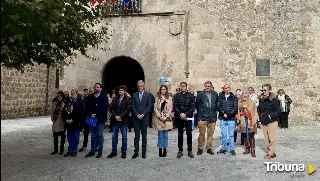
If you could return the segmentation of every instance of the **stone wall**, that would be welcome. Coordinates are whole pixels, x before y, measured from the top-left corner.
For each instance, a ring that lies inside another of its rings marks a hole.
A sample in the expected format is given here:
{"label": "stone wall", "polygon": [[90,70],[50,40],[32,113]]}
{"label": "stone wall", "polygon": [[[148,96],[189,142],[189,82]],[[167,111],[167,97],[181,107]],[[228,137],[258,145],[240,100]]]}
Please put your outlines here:
{"label": "stone wall", "polygon": [[[230,83],[233,91],[237,88],[247,89],[250,85],[260,90],[263,83],[272,83],[274,93],[280,88],[284,88],[287,93],[294,101],[290,118],[291,124],[313,124],[320,116],[320,76],[319,72],[320,66],[320,4],[318,0],[305,1],[271,0],[161,0],[144,0],[143,5],[143,13],[152,13],[189,11],[189,18],[187,15],[115,17],[111,25],[113,36],[109,43],[103,46],[110,48],[106,53],[94,49],[91,54],[101,58],[97,61],[92,62],[80,56],[75,60],[75,64],[65,68],[65,74],[61,83],[63,89],[88,87],[101,80],[104,67],[111,58],[122,55],[132,57],[141,64],[145,72],[147,86],[153,90],[157,90],[157,76],[169,76],[173,78],[172,91],[183,80],[189,82],[189,89],[194,91],[203,89],[203,83],[207,80],[211,80],[214,84],[215,90],[220,91],[223,84]],[[257,77],[255,70],[255,61],[259,58],[271,59],[271,77]],[[170,22],[174,22],[182,22],[182,32],[176,36],[170,35]],[[186,68],[190,74],[187,79],[185,75]],[[185,29],[185,19],[189,21]],[[186,65],[186,52],[188,57]]]}
{"label": "stone wall", "polygon": [[[1,67],[1,119],[19,118],[26,117],[39,116],[44,115],[45,105],[45,95],[46,89],[47,71],[46,66],[35,66],[33,67],[27,67],[24,69],[24,73],[13,69],[11,70]],[[49,108],[50,108],[54,93],[54,73],[53,69],[50,69],[49,84]]]}

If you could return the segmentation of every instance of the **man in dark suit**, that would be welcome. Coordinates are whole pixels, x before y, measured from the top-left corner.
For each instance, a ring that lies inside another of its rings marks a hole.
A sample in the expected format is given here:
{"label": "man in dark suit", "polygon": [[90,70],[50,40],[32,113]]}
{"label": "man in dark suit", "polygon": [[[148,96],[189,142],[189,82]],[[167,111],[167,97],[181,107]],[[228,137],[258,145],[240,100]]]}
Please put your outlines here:
{"label": "man in dark suit", "polygon": [[132,160],[138,157],[139,148],[140,132],[141,130],[142,140],[142,158],[146,158],[147,137],[147,130],[149,118],[149,114],[152,106],[151,99],[151,94],[144,91],[144,83],[141,79],[137,84],[138,90],[132,97],[132,110],[134,126],[135,135],[134,142],[134,146],[135,148],[133,157],[132,155]]}
{"label": "man in dark suit", "polygon": [[120,129],[122,137],[122,144],[121,151],[122,155],[121,156],[122,158],[126,158],[127,144],[127,131],[129,120],[129,115],[131,108],[131,97],[127,96],[126,91],[127,91],[127,87],[123,85],[119,87],[119,95],[112,99],[110,111],[115,118],[116,122],[113,126],[112,143],[112,150],[111,154],[106,157],[111,158],[117,156],[118,135]]}
{"label": "man in dark suit", "polygon": [[152,94],[150,89],[148,89],[145,91],[151,94],[151,102],[152,106],[150,110],[149,119],[149,128],[153,128],[153,114],[154,108],[155,98]]}
{"label": "man in dark suit", "polygon": [[91,150],[85,157],[87,158],[93,156],[95,156],[96,144],[98,141],[98,153],[96,157],[96,158],[100,158],[102,155],[104,139],[103,134],[104,127],[104,123],[107,118],[108,106],[108,99],[107,95],[103,92],[102,91],[102,86],[100,83],[96,83],[94,87],[94,94],[90,95],[89,96],[87,101],[85,105],[86,109],[86,113],[88,117],[91,117],[91,119],[97,118],[97,123],[95,127],[89,125],[90,129],[91,139]]}

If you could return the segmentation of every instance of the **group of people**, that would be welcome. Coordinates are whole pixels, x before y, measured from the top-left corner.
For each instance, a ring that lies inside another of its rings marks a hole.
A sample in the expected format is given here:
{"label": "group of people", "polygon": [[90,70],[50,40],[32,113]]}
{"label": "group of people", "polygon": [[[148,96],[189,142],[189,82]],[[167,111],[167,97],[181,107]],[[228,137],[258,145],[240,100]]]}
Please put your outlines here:
{"label": "group of people", "polygon": [[[138,91],[131,96],[127,92],[127,87],[123,85],[119,87],[119,94],[116,96],[112,96],[112,101],[102,90],[102,84],[96,83],[94,87],[89,89],[89,94],[82,99],[80,99],[76,90],[71,90],[71,96],[66,99],[63,92],[57,93],[57,100],[53,103],[51,119],[53,123],[52,128],[54,135],[54,150],[51,154],[58,154],[58,136],[61,136],[60,154],[63,154],[64,150],[65,130],[67,130],[68,144],[69,142],[68,151],[64,156],[77,156],[80,133],[82,129],[84,133],[84,139],[83,146],[79,151],[84,151],[87,146],[89,131],[91,135],[91,150],[85,157],[87,158],[93,156],[98,152],[97,159],[102,156],[104,138],[103,135],[104,123],[108,118],[108,110],[115,119],[115,123],[112,126],[112,152],[106,157],[111,158],[117,156],[118,135],[120,130],[122,137],[121,157],[126,159],[127,145],[127,133],[130,115],[132,116],[135,135],[134,142],[134,152],[132,159],[139,157],[139,149],[140,135],[142,138],[142,158],[146,158],[147,148],[147,126],[151,126],[158,131],[158,139],[159,157],[166,157],[168,145],[168,131],[173,128],[173,119],[178,130],[178,149],[177,158],[183,157],[183,135],[185,130],[187,137],[187,154],[190,158],[194,158],[192,150],[192,122],[195,112],[197,112],[196,120],[199,128],[198,147],[197,155],[202,155],[205,144],[205,135],[207,132],[207,138],[206,149],[207,153],[213,155],[213,138],[216,122],[219,118],[221,131],[222,147],[218,153],[226,154],[228,147],[232,156],[236,156],[234,141],[235,133],[240,130],[245,147],[243,154],[251,154],[252,157],[256,157],[255,150],[255,140],[254,136],[257,132],[258,128],[262,127],[268,151],[264,158],[268,159],[276,157],[276,142],[278,123],[281,122],[282,127],[288,127],[288,115],[292,101],[284,92],[282,89],[278,91],[278,96],[271,92],[271,85],[267,84],[262,85],[261,95],[256,95],[252,87],[249,88],[249,92],[238,90],[233,95],[229,84],[224,84],[222,92],[218,93],[214,90],[212,83],[209,81],[204,82],[204,91],[199,91],[196,98],[188,89],[186,82],[181,82],[179,92],[172,96],[169,92],[167,85],[161,85],[156,96],[152,99],[153,95],[148,91],[146,91],[144,82],[140,80],[137,84]],[[89,119],[97,119],[97,125],[88,125],[84,120]],[[155,114],[152,116],[153,110]],[[151,117],[153,121],[149,121]]]}

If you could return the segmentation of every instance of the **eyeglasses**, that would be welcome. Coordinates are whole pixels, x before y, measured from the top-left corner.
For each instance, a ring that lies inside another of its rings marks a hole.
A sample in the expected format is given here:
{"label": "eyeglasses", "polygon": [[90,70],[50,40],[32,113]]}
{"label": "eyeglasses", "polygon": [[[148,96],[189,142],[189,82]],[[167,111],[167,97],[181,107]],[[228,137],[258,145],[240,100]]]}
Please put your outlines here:
{"label": "eyeglasses", "polygon": [[248,90],[251,91],[255,91],[252,89]]}
{"label": "eyeglasses", "polygon": [[227,88],[223,88],[225,89],[229,89],[231,87],[225,87]]}
{"label": "eyeglasses", "polygon": [[264,89],[260,91],[265,92],[268,90]]}

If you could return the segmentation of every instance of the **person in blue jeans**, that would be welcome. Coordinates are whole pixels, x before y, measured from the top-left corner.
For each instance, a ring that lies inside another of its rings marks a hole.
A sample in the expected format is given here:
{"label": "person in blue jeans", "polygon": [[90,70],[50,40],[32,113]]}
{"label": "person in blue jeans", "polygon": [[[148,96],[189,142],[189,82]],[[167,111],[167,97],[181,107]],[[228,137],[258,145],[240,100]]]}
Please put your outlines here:
{"label": "person in blue jeans", "polygon": [[[96,146],[98,146],[98,153],[96,157],[96,158],[100,158],[102,155],[104,139],[103,135],[104,125],[105,120],[107,120],[108,104],[108,98],[106,94],[107,93],[102,92],[102,86],[100,83],[96,83],[94,87],[94,94],[88,96],[88,98],[86,104],[85,104],[87,116],[93,118],[91,119],[97,118],[97,123],[95,127],[90,125],[91,143],[91,150],[85,157],[87,158],[95,155]],[[98,142],[98,145],[95,144]]]}
{"label": "person in blue jeans", "polygon": [[168,130],[172,129],[173,125],[172,121],[171,114],[173,107],[173,103],[172,98],[169,94],[167,85],[161,85],[157,94],[155,101],[154,107],[155,115],[153,119],[154,128],[158,131],[158,145],[157,145],[159,149],[159,157],[166,157],[167,153],[168,143]]}
{"label": "person in blue jeans", "polygon": [[84,105],[83,101],[79,98],[78,99],[78,94],[76,90],[71,90],[71,98],[70,98],[66,100],[66,104],[63,109],[62,112],[62,119],[63,119],[65,123],[65,127],[67,131],[68,145],[68,152],[63,156],[66,157],[71,155],[73,157],[77,155],[80,136],[80,130],[85,119],[84,106]]}
{"label": "person in blue jeans", "polygon": [[118,138],[119,130],[121,131],[122,139],[121,156],[122,158],[126,158],[127,145],[127,132],[129,120],[129,115],[131,108],[131,97],[130,97],[126,94],[127,88],[127,87],[123,85],[119,87],[119,95],[113,98],[111,105],[110,110],[116,121],[113,126],[112,137],[112,150],[111,154],[108,155],[107,158],[111,158],[117,156],[117,152]]}
{"label": "person in blue jeans", "polygon": [[232,155],[232,156],[236,156],[234,145],[234,132],[236,123],[235,120],[235,116],[238,110],[238,104],[237,97],[230,91],[231,89],[230,85],[226,84],[223,87],[223,92],[219,94],[217,109],[219,113],[220,126],[222,139],[222,147],[220,151],[217,153],[221,153],[225,154],[227,150],[227,134],[229,137],[229,149]]}

